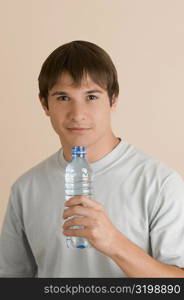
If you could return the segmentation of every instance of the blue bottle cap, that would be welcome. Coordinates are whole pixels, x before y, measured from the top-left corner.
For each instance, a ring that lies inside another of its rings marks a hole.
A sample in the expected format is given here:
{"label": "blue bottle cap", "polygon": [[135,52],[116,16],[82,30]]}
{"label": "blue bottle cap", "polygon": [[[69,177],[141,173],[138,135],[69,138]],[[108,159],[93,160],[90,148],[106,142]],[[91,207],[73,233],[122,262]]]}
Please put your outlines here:
{"label": "blue bottle cap", "polygon": [[72,155],[77,155],[86,154],[86,151],[84,146],[75,146],[73,147],[72,148]]}

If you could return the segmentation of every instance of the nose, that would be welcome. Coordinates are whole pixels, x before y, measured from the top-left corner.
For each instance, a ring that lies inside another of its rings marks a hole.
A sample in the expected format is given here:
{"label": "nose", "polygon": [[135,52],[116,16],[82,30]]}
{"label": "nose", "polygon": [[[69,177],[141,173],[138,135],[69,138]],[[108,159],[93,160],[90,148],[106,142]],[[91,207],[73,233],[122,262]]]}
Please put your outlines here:
{"label": "nose", "polygon": [[68,113],[68,118],[71,120],[76,121],[85,120],[87,115],[87,113],[85,105],[83,103],[79,103],[79,102],[77,103],[72,103],[70,109]]}

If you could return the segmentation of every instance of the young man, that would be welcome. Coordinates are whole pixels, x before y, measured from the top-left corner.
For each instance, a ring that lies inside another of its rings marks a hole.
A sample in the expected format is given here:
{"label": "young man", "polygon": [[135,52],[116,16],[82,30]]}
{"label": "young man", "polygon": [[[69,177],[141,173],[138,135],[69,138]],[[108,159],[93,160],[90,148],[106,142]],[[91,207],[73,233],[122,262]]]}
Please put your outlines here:
{"label": "young man", "polygon": [[[112,111],[116,108],[119,89],[116,70],[110,58],[106,52],[95,44],[84,41],[74,41],[61,46],[53,51],[43,64],[39,77],[39,95],[42,106],[61,142],[62,148],[50,157],[26,172],[13,184],[0,240],[0,277],[184,277],[184,205],[184,182],[179,174],[156,159],[142,152],[126,142],[124,138],[119,138],[112,132],[110,119]],[[64,173],[66,165],[71,159],[71,148],[78,145],[85,146],[87,150],[87,158],[90,163],[94,173],[95,200],[84,196],[76,196],[64,203]],[[88,249],[71,249],[66,246],[66,236],[80,236],[88,239],[92,246]],[[82,225],[84,229],[70,229],[74,225]],[[76,215],[80,216],[77,218],[67,218]]]}

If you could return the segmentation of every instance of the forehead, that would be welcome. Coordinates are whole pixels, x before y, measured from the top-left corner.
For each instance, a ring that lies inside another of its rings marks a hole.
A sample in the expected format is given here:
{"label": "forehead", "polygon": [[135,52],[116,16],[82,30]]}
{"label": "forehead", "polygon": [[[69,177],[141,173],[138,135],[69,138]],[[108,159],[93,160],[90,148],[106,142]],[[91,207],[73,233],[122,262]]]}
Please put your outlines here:
{"label": "forehead", "polygon": [[63,73],[63,74],[59,76],[57,81],[54,87],[53,88],[59,87],[66,88],[97,88],[103,90],[104,90],[103,88],[98,85],[98,84],[93,81],[89,74],[87,74],[82,78],[80,86],[75,83],[73,79],[69,73]]}

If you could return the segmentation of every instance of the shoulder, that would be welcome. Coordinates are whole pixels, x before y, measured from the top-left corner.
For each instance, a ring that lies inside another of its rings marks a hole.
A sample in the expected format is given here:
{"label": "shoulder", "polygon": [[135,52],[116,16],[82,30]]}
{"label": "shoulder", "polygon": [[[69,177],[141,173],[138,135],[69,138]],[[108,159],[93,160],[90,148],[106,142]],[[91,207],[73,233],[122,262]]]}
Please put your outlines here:
{"label": "shoulder", "polygon": [[54,171],[55,173],[58,169],[58,157],[60,149],[58,151],[48,157],[31,168],[26,171],[18,177],[14,183],[12,185],[11,189],[14,190],[20,189],[29,185],[30,186],[31,186],[37,183],[37,184],[41,184],[42,181],[47,181],[49,177],[51,177]]}
{"label": "shoulder", "polygon": [[140,170],[142,175],[148,179],[152,180],[157,179],[158,183],[160,183],[160,187],[162,185],[171,178],[175,178],[178,180],[182,181],[182,178],[178,171],[167,164],[160,159],[151,155],[136,147],[131,145],[129,153],[130,162],[131,166]]}
{"label": "shoulder", "polygon": [[132,147],[129,156],[131,162],[131,172],[130,172],[135,180],[133,182],[136,187],[136,192],[138,191],[137,187],[141,185],[141,189],[143,197],[147,204],[149,215],[151,227],[152,228],[160,221],[164,220],[165,217],[168,218],[168,222],[172,221],[176,223],[178,217],[179,223],[184,214],[184,180],[181,174],[175,169],[158,159],[133,146]]}

